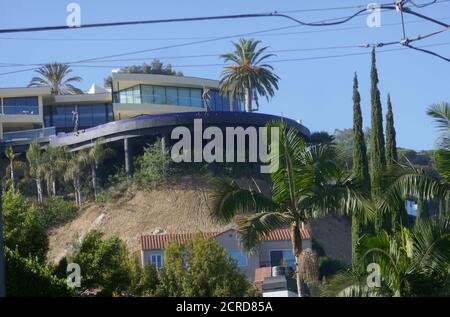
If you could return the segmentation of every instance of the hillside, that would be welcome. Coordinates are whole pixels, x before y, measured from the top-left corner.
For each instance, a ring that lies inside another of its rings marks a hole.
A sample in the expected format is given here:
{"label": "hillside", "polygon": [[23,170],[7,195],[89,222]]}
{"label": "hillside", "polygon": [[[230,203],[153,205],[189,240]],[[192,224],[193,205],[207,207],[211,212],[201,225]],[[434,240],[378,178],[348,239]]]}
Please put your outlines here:
{"label": "hillside", "polygon": [[[91,204],[85,206],[73,221],[53,229],[49,236],[50,249],[48,253],[48,260],[55,263],[64,256],[66,249],[70,243],[83,236],[91,229],[95,228],[104,233],[106,237],[117,234],[126,242],[129,250],[134,252],[139,250],[139,239],[142,234],[163,230],[169,233],[208,231],[221,231],[228,227],[213,223],[209,217],[208,193],[207,178],[196,176],[194,177],[183,177],[172,184],[168,184],[152,189],[145,190],[132,187],[121,193],[120,197],[102,206]],[[348,263],[350,252],[350,223],[344,218],[330,217],[324,220],[316,221],[312,225],[313,237],[318,240],[328,255],[338,258]],[[269,189],[263,182],[258,181],[258,185],[264,193]],[[239,183],[249,185],[250,181],[242,178]]]}

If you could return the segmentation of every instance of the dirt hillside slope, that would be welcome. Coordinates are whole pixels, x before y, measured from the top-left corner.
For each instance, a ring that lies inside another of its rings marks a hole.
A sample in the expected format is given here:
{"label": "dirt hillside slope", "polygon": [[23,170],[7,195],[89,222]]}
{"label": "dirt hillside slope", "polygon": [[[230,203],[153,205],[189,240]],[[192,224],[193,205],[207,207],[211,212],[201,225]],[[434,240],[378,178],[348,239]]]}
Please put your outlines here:
{"label": "dirt hillside slope", "polygon": [[[49,237],[50,248],[47,259],[52,262],[57,262],[63,257],[69,244],[83,236],[90,230],[94,228],[104,233],[106,237],[116,234],[126,242],[129,250],[134,252],[139,250],[139,239],[141,234],[152,233],[158,230],[163,230],[169,233],[180,233],[206,231],[220,231],[228,228],[212,222],[209,216],[208,193],[208,182],[206,178],[200,177],[184,177],[173,184],[146,190],[141,190],[134,188],[129,189],[116,201],[100,206],[93,204],[85,206],[79,214],[73,221],[52,230]],[[321,221],[318,226],[315,222],[311,228],[321,236],[320,243],[330,255],[345,258],[345,252],[337,251],[342,248],[341,244],[346,242],[345,225],[336,226],[336,219]],[[263,192],[267,191],[263,183],[257,184]],[[240,184],[249,184],[249,180],[240,180]]]}

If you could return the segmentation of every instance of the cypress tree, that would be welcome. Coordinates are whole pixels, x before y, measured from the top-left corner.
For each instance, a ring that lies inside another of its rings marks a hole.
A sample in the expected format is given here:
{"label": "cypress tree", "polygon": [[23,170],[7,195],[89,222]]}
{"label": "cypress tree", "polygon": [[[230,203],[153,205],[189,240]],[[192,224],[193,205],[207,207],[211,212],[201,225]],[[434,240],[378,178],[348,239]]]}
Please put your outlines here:
{"label": "cypress tree", "polygon": [[[377,200],[381,197],[383,190],[383,174],[385,171],[386,166],[385,145],[383,129],[383,123],[382,108],[379,89],[378,88],[378,74],[376,66],[376,62],[375,47],[372,51],[371,80],[371,116],[370,161],[371,191],[372,199]],[[391,219],[385,219],[387,215],[381,215],[380,213],[375,221],[375,230],[379,231],[387,226],[385,225],[391,225]]]}
{"label": "cypress tree", "polygon": [[394,125],[394,118],[392,109],[392,105],[390,95],[388,94],[387,104],[386,127],[386,161],[388,165],[391,165],[398,161],[397,147],[396,142],[396,133]]}
{"label": "cypress tree", "polygon": [[[391,167],[398,162],[398,157],[396,139],[396,133],[394,125],[394,119],[390,94],[388,94],[387,101],[386,129],[386,162],[388,167]],[[404,203],[401,203],[398,208],[398,210],[393,210],[391,217],[391,228],[395,228],[399,226],[398,225],[406,223],[408,219],[407,212]]]}
{"label": "cypress tree", "polygon": [[[370,191],[370,179],[368,167],[367,151],[365,141],[363,129],[363,122],[360,103],[361,101],[360,95],[358,89],[358,79],[355,71],[353,90],[353,172],[353,176],[358,179],[362,183],[366,190]],[[357,259],[356,252],[357,243],[362,233],[362,222],[357,214],[352,214],[352,261],[355,265],[356,257]]]}
{"label": "cypress tree", "polygon": [[382,108],[379,89],[378,88],[378,74],[376,64],[375,47],[372,51],[371,82],[371,135],[370,158],[370,165],[371,185],[372,197],[375,198],[380,197],[382,190],[382,174],[384,171],[386,166],[385,147],[383,128]]}
{"label": "cypress tree", "polygon": [[358,89],[358,80],[356,72],[354,77],[353,96],[353,175],[356,177],[364,184],[368,187],[370,186],[370,180],[368,164],[367,151],[363,129],[363,121],[360,103],[361,103],[360,95]]}

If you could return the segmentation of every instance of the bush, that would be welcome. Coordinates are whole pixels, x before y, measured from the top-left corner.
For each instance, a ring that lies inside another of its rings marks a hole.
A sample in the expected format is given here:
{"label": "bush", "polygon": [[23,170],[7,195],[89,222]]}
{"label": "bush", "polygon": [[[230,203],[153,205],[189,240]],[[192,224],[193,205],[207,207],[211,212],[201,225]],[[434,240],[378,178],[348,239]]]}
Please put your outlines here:
{"label": "bush", "polygon": [[130,265],[128,257],[128,252],[124,243],[119,237],[114,236],[106,240],[102,240],[102,235],[99,231],[93,230],[86,235],[82,241],[78,251],[70,262],[76,263],[80,265],[82,278],[81,283],[81,288],[98,288],[102,289],[102,295],[108,296],[128,290],[131,278],[130,273]]}
{"label": "bush", "polygon": [[222,247],[213,239],[204,239],[199,235],[193,238],[186,246],[182,246],[172,243],[165,249],[164,263],[164,267],[160,274],[160,280],[157,289],[157,296],[164,296],[214,297],[227,297],[232,296],[236,297],[251,296],[255,296],[256,291],[250,282],[239,270],[235,261],[229,257],[226,250]]}
{"label": "bush", "polygon": [[322,279],[323,277],[327,277],[331,276],[335,274],[339,271],[347,269],[347,266],[341,262],[337,259],[326,256],[323,256],[319,258],[319,278]]}
{"label": "bush", "polygon": [[44,204],[38,208],[40,218],[44,226],[48,229],[55,226],[66,223],[71,220],[76,216],[77,210],[76,206],[74,205],[73,201],[69,201],[64,199],[60,197],[56,197],[45,200]]}
{"label": "bush", "polygon": [[154,296],[156,290],[159,284],[158,271],[155,265],[151,263],[146,264],[144,267],[141,267],[139,257],[134,257],[131,264],[131,284],[129,290],[130,293],[136,296]]}
{"label": "bush", "polygon": [[142,156],[137,158],[135,162],[135,179],[138,184],[145,185],[151,185],[165,181],[172,171],[172,162],[168,151],[162,151],[161,141],[158,139],[155,143],[146,147]]}
{"label": "bush", "polygon": [[96,204],[100,205],[101,206],[105,205],[108,202],[112,200],[113,196],[111,192],[112,191],[107,190],[105,191],[103,191],[97,194],[96,200]]}
{"label": "bush", "polygon": [[17,250],[21,256],[25,257],[30,256],[37,257],[41,262],[45,260],[48,247],[48,240],[46,232],[46,228],[39,217],[39,213],[36,208],[30,206],[29,200],[17,191],[14,194],[11,188],[3,194],[2,198],[3,204],[4,232],[4,238],[5,246],[12,250]]}
{"label": "bush", "polygon": [[5,251],[6,265],[6,291],[8,296],[15,297],[63,297],[74,296],[75,294],[74,290],[68,287],[66,281],[55,276],[51,267],[39,263],[37,259],[33,258],[24,258],[16,251],[12,251],[6,247]]}

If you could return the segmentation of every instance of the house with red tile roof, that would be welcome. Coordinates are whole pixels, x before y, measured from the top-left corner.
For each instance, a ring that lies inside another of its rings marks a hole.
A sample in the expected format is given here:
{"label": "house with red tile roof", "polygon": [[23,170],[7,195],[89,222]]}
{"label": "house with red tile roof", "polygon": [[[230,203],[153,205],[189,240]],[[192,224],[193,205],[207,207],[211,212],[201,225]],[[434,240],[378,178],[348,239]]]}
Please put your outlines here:
{"label": "house with red tile roof", "polygon": [[[278,266],[286,264],[290,267],[295,267],[295,260],[292,251],[290,235],[290,228],[278,229],[271,232],[264,237],[260,245],[255,252],[250,253],[239,245],[239,234],[235,229],[231,229],[221,232],[207,232],[199,233],[205,238],[214,238],[220,245],[226,249],[228,253],[237,263],[240,270],[252,281],[255,279],[255,272],[257,268]],[[164,250],[168,243],[174,241],[181,245],[191,240],[195,233],[172,234],[162,233],[164,234],[150,234],[141,236],[141,264],[153,263],[160,269],[164,263]],[[302,228],[301,232],[303,248],[312,248],[310,232]]]}

